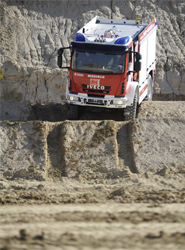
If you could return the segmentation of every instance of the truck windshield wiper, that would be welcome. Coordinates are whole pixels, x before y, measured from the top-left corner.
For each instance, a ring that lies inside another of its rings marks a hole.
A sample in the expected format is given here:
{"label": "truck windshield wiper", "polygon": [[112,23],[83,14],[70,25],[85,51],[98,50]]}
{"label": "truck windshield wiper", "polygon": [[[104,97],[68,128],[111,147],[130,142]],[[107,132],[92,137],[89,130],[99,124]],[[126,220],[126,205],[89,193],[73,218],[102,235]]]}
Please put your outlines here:
{"label": "truck windshield wiper", "polygon": [[90,67],[99,68],[97,69],[102,68],[104,67],[102,65],[92,64],[86,64],[82,66],[87,67],[89,67],[92,68]]}
{"label": "truck windshield wiper", "polygon": [[77,68],[79,69],[73,69],[78,72],[81,72],[84,73],[82,72],[87,73],[97,73],[93,70],[87,69]]}
{"label": "truck windshield wiper", "polygon": [[103,72],[104,70],[107,74],[107,72],[112,73],[120,73],[116,71],[116,70],[108,68],[103,68]]}

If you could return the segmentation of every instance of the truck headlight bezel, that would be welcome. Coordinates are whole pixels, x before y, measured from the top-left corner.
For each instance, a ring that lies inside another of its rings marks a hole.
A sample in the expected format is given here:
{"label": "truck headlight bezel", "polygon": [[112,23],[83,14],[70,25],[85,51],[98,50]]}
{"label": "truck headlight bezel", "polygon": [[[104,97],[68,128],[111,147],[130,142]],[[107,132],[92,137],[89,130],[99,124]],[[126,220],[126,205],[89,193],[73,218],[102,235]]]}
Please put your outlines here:
{"label": "truck headlight bezel", "polygon": [[76,96],[70,95],[72,96],[68,96],[69,101],[75,102],[79,100],[80,99]]}
{"label": "truck headlight bezel", "polygon": [[113,101],[114,105],[124,105],[125,104],[125,100],[118,100],[120,99],[116,100]]}

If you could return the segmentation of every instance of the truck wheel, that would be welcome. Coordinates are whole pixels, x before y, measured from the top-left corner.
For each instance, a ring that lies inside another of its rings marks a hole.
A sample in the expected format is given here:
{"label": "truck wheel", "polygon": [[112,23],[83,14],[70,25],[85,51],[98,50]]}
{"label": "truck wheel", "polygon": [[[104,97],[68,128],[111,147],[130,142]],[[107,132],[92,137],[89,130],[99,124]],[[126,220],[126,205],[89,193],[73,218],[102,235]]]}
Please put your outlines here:
{"label": "truck wheel", "polygon": [[147,94],[146,98],[148,101],[152,101],[153,91],[153,80],[151,76],[152,75],[149,75],[148,80]]}
{"label": "truck wheel", "polygon": [[133,103],[133,105],[131,106],[126,107],[124,111],[124,118],[126,119],[123,119],[127,121],[130,120],[135,120],[135,119],[137,116],[137,111],[138,107],[137,102],[137,95],[135,92]]}
{"label": "truck wheel", "polygon": [[78,106],[74,105],[68,105],[67,114],[67,119],[72,120],[77,120],[78,118],[78,113],[79,109],[78,111]]}

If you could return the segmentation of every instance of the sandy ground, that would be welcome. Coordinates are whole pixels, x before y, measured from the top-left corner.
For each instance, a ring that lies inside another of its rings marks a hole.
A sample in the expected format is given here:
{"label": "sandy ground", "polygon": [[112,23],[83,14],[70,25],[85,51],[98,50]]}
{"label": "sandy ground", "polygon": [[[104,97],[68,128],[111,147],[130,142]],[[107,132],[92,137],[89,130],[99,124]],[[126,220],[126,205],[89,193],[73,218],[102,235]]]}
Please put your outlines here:
{"label": "sandy ground", "polygon": [[0,248],[3,249],[81,249],[184,249],[185,237],[185,213],[185,204],[160,204],[156,205],[144,204],[122,204],[108,203],[106,204],[62,205],[43,205],[4,207],[1,210],[1,221],[3,228],[1,229],[2,245],[11,246],[10,248]]}
{"label": "sandy ground", "polygon": [[[83,172],[77,177],[70,178],[63,176],[57,176],[40,181],[16,177],[9,179],[2,175],[0,182],[0,249],[21,249],[49,249],[53,250],[58,249],[74,250],[81,249],[185,249],[185,146],[185,102],[144,102],[140,108],[138,118],[134,123],[132,129],[132,139],[134,150],[134,158],[138,173],[134,173],[129,167],[123,171],[107,175],[102,173],[93,179],[86,179]],[[89,113],[83,115],[91,120]]]}

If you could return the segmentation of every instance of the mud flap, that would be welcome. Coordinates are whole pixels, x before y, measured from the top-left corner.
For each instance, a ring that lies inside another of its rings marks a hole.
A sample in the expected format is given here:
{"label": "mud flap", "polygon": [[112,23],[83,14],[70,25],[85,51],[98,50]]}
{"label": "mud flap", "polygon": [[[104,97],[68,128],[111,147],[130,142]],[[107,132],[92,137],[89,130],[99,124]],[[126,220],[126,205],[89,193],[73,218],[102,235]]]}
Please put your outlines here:
{"label": "mud flap", "polygon": [[[131,87],[129,92],[125,95],[127,97],[128,103],[127,101],[127,106],[129,106],[133,105],[134,97],[135,94],[137,90],[138,86],[138,82],[131,82],[130,85],[131,83]],[[138,99],[139,97],[139,89],[138,91]],[[137,101],[138,103],[138,100]]]}

